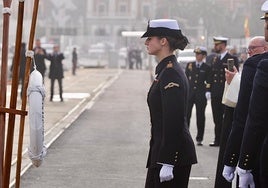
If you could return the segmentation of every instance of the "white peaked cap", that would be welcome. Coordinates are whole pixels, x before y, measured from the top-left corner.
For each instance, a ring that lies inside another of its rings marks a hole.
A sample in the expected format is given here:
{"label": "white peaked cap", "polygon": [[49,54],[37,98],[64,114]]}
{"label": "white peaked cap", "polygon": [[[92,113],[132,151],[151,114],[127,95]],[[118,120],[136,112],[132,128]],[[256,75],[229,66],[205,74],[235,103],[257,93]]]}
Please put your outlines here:
{"label": "white peaked cap", "polygon": [[262,6],[261,9],[261,11],[266,12],[264,13],[268,12],[268,1],[265,1]]}
{"label": "white peaked cap", "polygon": [[155,20],[151,20],[149,23],[149,27],[155,28],[160,27],[162,27],[175,30],[179,30],[179,26],[176,20],[170,19],[159,19]]}
{"label": "white peaked cap", "polygon": [[213,37],[214,40],[223,41],[228,41],[228,38],[220,36],[216,37]]}
{"label": "white peaked cap", "polygon": [[261,8],[261,12],[262,11],[265,13],[264,16],[261,17],[261,19],[268,19],[268,1],[265,1],[262,6]]}
{"label": "white peaked cap", "polygon": [[194,53],[206,54],[207,52],[207,48],[203,46],[199,46],[194,49]]}
{"label": "white peaked cap", "polygon": [[225,42],[225,44],[228,40],[228,38],[220,36],[216,37],[213,37],[214,43],[215,44],[219,44]]}
{"label": "white peaked cap", "polygon": [[157,19],[153,20],[150,20],[147,27],[147,31],[142,35],[142,39],[143,37],[162,36],[169,36],[177,39],[182,38],[183,38],[181,31],[178,24],[176,20],[172,19]]}

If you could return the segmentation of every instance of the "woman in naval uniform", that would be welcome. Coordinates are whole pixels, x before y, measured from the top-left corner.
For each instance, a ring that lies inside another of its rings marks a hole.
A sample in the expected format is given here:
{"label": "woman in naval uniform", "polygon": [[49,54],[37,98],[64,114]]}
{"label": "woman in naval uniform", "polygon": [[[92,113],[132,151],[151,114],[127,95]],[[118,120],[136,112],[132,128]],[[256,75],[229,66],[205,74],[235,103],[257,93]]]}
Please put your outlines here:
{"label": "woman in naval uniform", "polygon": [[187,188],[192,164],[197,163],[195,147],[187,125],[187,112],[188,90],[188,82],[184,72],[178,63],[174,51],[177,49],[183,50],[188,43],[187,38],[182,34],[180,29],[176,20],[166,19],[150,20],[147,30],[142,37],[147,37],[145,43],[149,55],[154,55],[159,62],[155,70],[156,77],[148,93],[147,102],[149,107],[151,123],[151,133],[150,148],[147,163],[148,170],[146,179],[145,188]]}

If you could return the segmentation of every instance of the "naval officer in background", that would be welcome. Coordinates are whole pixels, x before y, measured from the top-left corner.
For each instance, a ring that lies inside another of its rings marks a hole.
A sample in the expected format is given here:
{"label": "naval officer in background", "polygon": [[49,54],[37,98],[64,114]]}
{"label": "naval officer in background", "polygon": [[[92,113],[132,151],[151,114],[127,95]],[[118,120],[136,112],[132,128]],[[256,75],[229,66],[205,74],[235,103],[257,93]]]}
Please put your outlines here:
{"label": "naval officer in background", "polygon": [[197,130],[196,141],[198,146],[202,146],[203,144],[202,143],[204,135],[205,123],[205,111],[207,104],[207,100],[205,95],[206,91],[210,91],[210,82],[209,78],[211,69],[210,66],[205,63],[204,60],[205,59],[207,54],[207,49],[203,46],[195,48],[194,52],[195,54],[196,60],[197,61],[188,63],[185,70],[186,75],[188,79],[190,88],[189,91],[189,98],[187,114],[187,118],[188,126],[190,126],[190,122],[192,111],[193,106],[195,105],[196,109],[196,120]]}
{"label": "naval officer in background", "polygon": [[233,59],[234,61],[234,66],[236,66],[238,71],[238,58],[229,54],[227,49],[226,49],[228,38],[222,37],[215,37],[213,38],[214,42],[214,46],[215,52],[218,54],[213,59],[211,66],[211,75],[210,79],[211,79],[210,91],[206,92],[206,95],[207,99],[211,99],[211,105],[212,109],[213,119],[215,126],[214,130],[215,132],[215,138],[213,142],[208,145],[212,146],[216,146],[216,147],[220,145],[221,133],[223,123],[223,119],[225,107],[222,103],[222,99],[225,85],[225,68],[227,69],[228,68],[227,64],[227,60],[229,59]]}

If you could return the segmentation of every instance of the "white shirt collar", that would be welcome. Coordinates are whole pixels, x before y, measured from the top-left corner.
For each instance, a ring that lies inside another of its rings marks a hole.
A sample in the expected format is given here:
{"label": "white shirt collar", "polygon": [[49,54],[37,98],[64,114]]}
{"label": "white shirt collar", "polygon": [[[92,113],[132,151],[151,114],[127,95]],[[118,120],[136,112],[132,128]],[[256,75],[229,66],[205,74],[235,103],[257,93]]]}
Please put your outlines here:
{"label": "white shirt collar", "polygon": [[220,54],[220,59],[223,59],[225,55],[226,55],[228,51],[226,49],[226,51]]}

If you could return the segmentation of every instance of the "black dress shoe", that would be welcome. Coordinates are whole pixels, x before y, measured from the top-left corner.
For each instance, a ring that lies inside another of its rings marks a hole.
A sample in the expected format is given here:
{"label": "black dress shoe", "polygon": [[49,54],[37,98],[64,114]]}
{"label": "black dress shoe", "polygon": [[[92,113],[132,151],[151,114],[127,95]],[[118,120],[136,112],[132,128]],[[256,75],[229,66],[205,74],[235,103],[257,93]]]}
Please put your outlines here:
{"label": "black dress shoe", "polygon": [[214,147],[218,147],[219,145],[219,143],[217,142],[213,142],[209,144],[209,146]]}
{"label": "black dress shoe", "polygon": [[202,141],[197,141],[197,146],[203,146]]}

